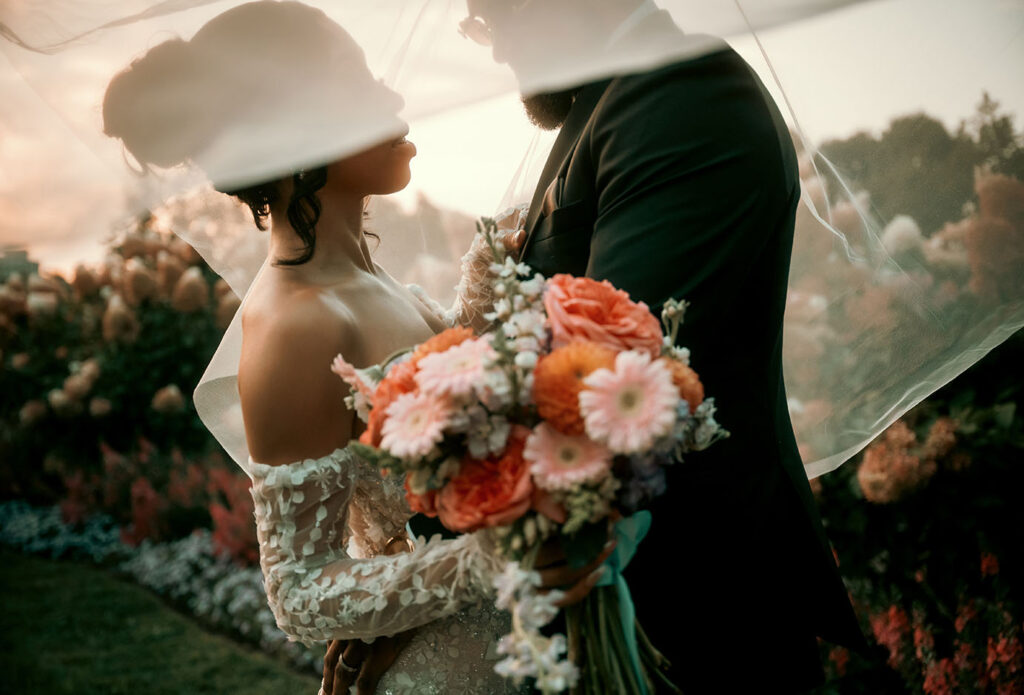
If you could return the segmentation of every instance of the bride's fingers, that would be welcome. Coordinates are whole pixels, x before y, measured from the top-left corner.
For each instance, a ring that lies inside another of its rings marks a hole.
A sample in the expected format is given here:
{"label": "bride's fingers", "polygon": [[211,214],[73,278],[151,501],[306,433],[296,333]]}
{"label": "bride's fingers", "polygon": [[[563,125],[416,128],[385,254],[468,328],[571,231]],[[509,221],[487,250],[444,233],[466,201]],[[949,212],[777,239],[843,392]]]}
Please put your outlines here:
{"label": "bride's fingers", "polygon": [[380,680],[384,674],[392,665],[401,651],[411,639],[415,631],[410,631],[399,634],[392,638],[380,639],[376,641],[366,658],[355,681],[357,695],[374,695]]}
{"label": "bride's fingers", "polygon": [[605,572],[605,567],[602,566],[595,570],[564,593],[560,599],[554,602],[555,607],[562,608],[576,604],[584,599],[596,585]]}
{"label": "bride's fingers", "polygon": [[324,660],[322,691],[324,695],[334,695],[334,684],[335,670],[343,652],[347,645],[347,640],[331,640],[328,645]]}
{"label": "bride's fingers", "polygon": [[538,570],[541,582],[541,587],[549,589],[570,586],[586,578],[601,566],[615,549],[617,542],[613,540],[607,544],[602,552],[594,561],[580,568],[573,568],[566,564],[561,564]]}
{"label": "bride's fingers", "polygon": [[370,646],[360,640],[349,640],[347,646],[337,662],[334,672],[334,680],[335,686],[333,695],[348,695],[351,687],[356,683],[362,668],[371,650]]}

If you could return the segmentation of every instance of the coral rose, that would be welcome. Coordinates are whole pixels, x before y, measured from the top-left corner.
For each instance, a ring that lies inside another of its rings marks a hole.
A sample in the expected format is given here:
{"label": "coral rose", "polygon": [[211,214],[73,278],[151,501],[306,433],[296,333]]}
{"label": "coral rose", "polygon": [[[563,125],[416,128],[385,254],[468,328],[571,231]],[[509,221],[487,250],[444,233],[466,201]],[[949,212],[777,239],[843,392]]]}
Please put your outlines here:
{"label": "coral rose", "polygon": [[407,474],[404,486],[407,500],[410,508],[413,512],[421,513],[429,517],[436,517],[438,513],[437,508],[437,490],[428,490],[423,494],[414,493],[410,487],[409,480],[412,474]]}
{"label": "coral rose", "polygon": [[364,444],[376,447],[380,447],[383,434],[383,426],[386,419],[386,412],[388,408],[399,396],[416,390],[416,384],[415,380],[416,366],[410,360],[392,367],[385,378],[379,384],[373,394],[369,419],[366,430],[360,435],[359,441]]}
{"label": "coral rose", "polygon": [[533,396],[540,416],[556,429],[566,434],[577,436],[584,433],[584,424],[579,408],[579,394],[584,387],[583,380],[598,368],[614,368],[616,351],[603,345],[585,341],[577,341],[555,349],[538,361],[534,374]]}
{"label": "coral rose", "polygon": [[659,322],[650,312],[645,302],[632,302],[627,293],[617,289],[609,282],[558,274],[549,280],[544,300],[552,335],[552,346],[556,348],[581,339],[605,345],[617,351],[636,350],[648,353],[653,359],[660,355],[663,338]]}
{"label": "coral rose", "polygon": [[688,366],[677,360],[662,358],[661,360],[669,369],[673,382],[678,389],[681,397],[688,403],[691,415],[705,398],[704,388],[697,373]]}
{"label": "coral rose", "polygon": [[412,364],[418,364],[421,359],[431,354],[441,353],[466,341],[475,337],[471,329],[459,326],[459,327],[450,328],[432,337],[417,347],[412,356],[411,360]]}
{"label": "coral rose", "polygon": [[512,429],[505,452],[499,457],[493,457],[483,460],[469,459],[464,462],[458,474],[450,479],[437,497],[437,511],[443,526],[457,532],[470,532],[483,528],[510,524],[520,518],[530,509],[534,490],[530,474],[530,467],[523,457],[524,442],[529,433],[528,429],[518,426]]}

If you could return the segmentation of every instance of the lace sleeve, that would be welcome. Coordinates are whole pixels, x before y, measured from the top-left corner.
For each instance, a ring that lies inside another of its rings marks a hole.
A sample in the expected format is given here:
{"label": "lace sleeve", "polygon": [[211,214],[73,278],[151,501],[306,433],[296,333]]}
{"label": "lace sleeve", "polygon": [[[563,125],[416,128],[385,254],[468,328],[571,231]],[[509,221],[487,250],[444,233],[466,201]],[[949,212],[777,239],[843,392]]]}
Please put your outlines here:
{"label": "lace sleeve", "polygon": [[[368,466],[344,448],[328,456],[275,467],[252,462],[252,486],[261,562],[268,601],[279,627],[292,639],[308,645],[331,639],[372,638],[396,634],[454,613],[491,595],[491,580],[499,567],[482,545],[483,537],[476,534],[443,541],[438,536],[405,554],[359,558],[354,555],[375,551],[382,537],[401,524],[408,513],[393,503],[387,484],[374,470],[376,486],[367,475]],[[364,530],[373,525],[377,538]],[[361,516],[362,523],[352,525]]]}
{"label": "lace sleeve", "polygon": [[[489,276],[489,268],[494,259],[492,252],[482,235],[476,234],[473,239],[470,248],[462,258],[460,264],[460,280],[456,288],[456,297],[452,308],[445,312],[446,323],[450,326],[457,325],[468,326],[481,331],[489,323],[483,316],[492,310],[494,302],[493,292]],[[524,204],[504,211],[495,217],[502,243],[517,232],[523,229],[527,215],[528,206]]]}

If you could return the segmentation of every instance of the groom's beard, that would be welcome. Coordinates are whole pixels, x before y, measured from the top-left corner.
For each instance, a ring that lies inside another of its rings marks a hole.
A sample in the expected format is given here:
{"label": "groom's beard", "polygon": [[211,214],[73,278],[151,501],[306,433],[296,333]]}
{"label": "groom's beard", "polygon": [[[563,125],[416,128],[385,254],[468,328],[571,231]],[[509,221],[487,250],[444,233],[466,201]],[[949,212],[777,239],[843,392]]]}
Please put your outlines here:
{"label": "groom's beard", "polygon": [[551,93],[543,93],[521,98],[529,120],[535,125],[546,130],[553,130],[562,126],[565,121],[572,106],[575,97],[579,91],[578,87]]}

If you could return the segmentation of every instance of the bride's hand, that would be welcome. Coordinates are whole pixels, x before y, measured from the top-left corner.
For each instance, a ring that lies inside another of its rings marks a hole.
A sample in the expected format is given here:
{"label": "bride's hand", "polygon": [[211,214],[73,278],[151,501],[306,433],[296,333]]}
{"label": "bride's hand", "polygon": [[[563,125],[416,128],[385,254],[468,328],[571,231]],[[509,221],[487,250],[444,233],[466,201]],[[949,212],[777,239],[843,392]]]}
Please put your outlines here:
{"label": "bride's hand", "polygon": [[374,695],[380,680],[416,632],[412,630],[387,638],[377,638],[371,645],[359,640],[331,640],[325,655],[322,690],[323,695],[347,695],[354,684],[357,695]]}
{"label": "bride's hand", "polygon": [[[376,638],[371,645],[359,640],[331,640],[324,658],[323,681],[321,691],[322,695],[348,695],[352,686],[356,686],[357,695],[374,695],[380,680],[415,634],[414,629],[389,637]],[[394,555],[412,550],[408,540],[403,534],[390,539],[382,551],[383,555]]]}
{"label": "bride's hand", "polygon": [[538,553],[534,567],[540,575],[542,591],[555,590],[563,591],[564,595],[553,605],[564,607],[575,604],[583,600],[597,584],[604,572],[603,564],[614,550],[616,543],[615,539],[610,540],[595,560],[580,568],[573,568],[569,565],[561,544],[556,537],[545,542]]}

